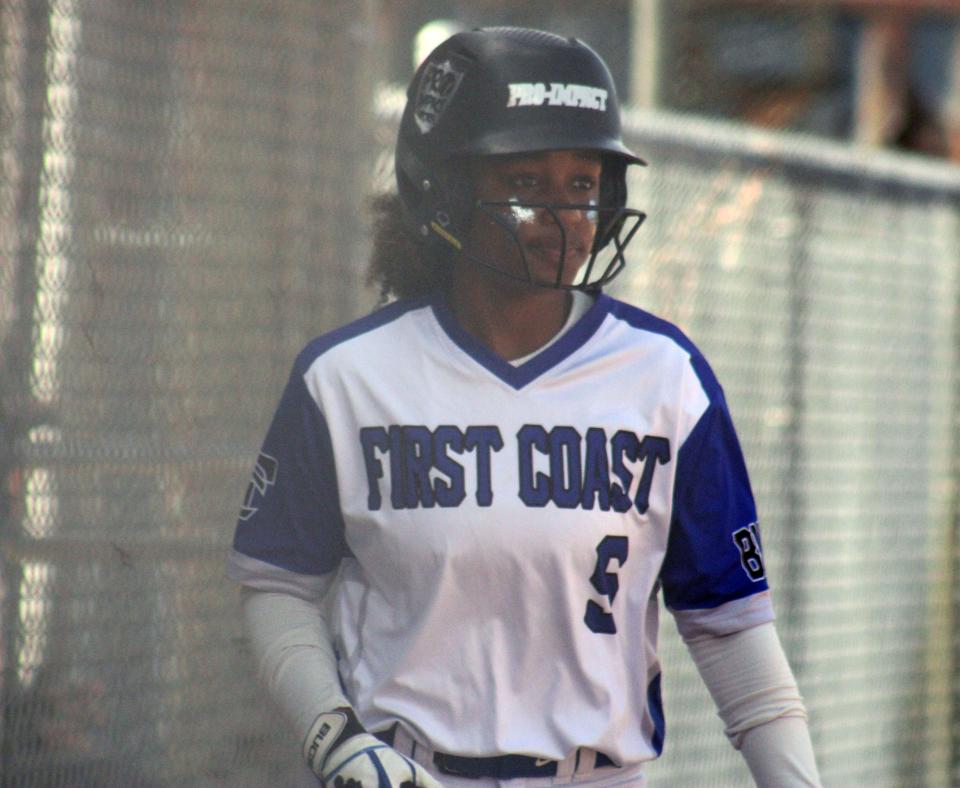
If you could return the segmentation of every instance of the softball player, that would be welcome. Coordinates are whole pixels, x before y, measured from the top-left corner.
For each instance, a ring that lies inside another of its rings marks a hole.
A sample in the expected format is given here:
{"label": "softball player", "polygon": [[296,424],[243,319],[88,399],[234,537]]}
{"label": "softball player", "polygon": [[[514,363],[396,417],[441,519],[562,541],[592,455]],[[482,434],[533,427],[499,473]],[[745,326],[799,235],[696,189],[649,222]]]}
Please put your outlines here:
{"label": "softball player", "polygon": [[760,786],[819,785],[804,708],[775,630],[752,492],[723,392],[702,354],[675,326],[601,292],[624,265],[623,253],[644,215],[627,207],[626,168],[644,162],[621,141],[618,103],[610,74],[598,56],[580,41],[526,29],[492,28],[456,34],[423,62],[409,89],[396,149],[397,195],[381,199],[370,278],[394,301],[371,315],[311,342],[299,355],[260,453],[237,527],[228,572],[244,586],[245,621],[263,679],[302,737],[304,759],[322,783],[336,786],[643,785],[643,764],[660,756],[665,734],[657,651],[658,597],[661,591],[716,703],[734,747],[740,749]]}

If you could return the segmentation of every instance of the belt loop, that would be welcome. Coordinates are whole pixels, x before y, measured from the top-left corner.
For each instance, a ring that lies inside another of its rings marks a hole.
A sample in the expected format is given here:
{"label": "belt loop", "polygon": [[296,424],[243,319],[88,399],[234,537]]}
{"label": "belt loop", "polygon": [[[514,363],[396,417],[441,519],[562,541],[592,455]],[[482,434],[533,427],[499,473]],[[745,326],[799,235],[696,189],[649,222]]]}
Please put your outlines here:
{"label": "belt loop", "polygon": [[416,750],[418,749],[416,740],[407,733],[405,729],[397,724],[394,724],[394,734],[392,747],[403,755],[415,759]]}
{"label": "belt loop", "polygon": [[582,747],[577,750],[577,762],[575,770],[575,775],[580,775],[592,772],[596,767],[596,750],[586,747]]}
{"label": "belt loop", "polygon": [[573,778],[577,771],[579,755],[579,748],[569,756],[564,759],[557,762],[557,770],[556,779],[558,784],[562,784],[570,782]]}

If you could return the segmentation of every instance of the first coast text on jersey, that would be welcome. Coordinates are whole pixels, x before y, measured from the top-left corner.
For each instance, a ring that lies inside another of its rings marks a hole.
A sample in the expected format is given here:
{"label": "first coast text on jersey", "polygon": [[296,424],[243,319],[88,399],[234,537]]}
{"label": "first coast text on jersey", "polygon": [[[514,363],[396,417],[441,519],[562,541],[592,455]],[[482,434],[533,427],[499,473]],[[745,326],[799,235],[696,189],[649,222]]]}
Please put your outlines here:
{"label": "first coast text on jersey", "polygon": [[[634,506],[642,515],[648,509],[650,487],[657,467],[670,461],[670,440],[662,436],[640,435],[621,429],[609,435],[603,427],[588,427],[584,433],[574,425],[547,426],[527,423],[507,439],[514,439],[518,463],[511,476],[517,480],[516,494],[527,506],[541,507],[551,503],[560,508],[578,508],[625,512]],[[383,504],[381,487],[386,473],[389,477],[389,501],[394,509],[425,507],[458,507],[467,498],[465,463],[473,463],[475,486],[470,492],[479,506],[488,507],[493,504],[492,454],[504,450],[505,438],[497,425],[452,426],[392,425],[362,427],[359,437],[363,452],[368,488],[368,509],[379,510]]]}

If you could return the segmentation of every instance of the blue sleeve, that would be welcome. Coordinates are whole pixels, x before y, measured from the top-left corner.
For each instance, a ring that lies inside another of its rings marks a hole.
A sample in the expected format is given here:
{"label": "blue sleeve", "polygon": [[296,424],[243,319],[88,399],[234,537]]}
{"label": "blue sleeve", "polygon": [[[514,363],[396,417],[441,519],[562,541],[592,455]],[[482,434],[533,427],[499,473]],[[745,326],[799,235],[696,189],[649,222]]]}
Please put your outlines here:
{"label": "blue sleeve", "polygon": [[715,608],[724,604],[768,589],[762,556],[755,504],[742,451],[722,392],[717,388],[710,404],[679,451],[674,493],[673,518],[661,578],[665,603],[674,610]]}
{"label": "blue sleeve", "polygon": [[317,575],[332,571],[347,552],[337,487],[335,465],[329,431],[324,416],[308,391],[298,363],[288,382],[263,444],[241,510],[234,537],[233,549],[242,554],[296,573]]}

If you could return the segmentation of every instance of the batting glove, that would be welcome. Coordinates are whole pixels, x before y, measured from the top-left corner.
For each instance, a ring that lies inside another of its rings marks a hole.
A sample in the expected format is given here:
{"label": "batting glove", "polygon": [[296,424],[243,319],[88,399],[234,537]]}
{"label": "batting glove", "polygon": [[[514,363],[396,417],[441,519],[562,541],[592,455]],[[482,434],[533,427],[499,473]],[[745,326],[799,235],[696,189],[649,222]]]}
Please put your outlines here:
{"label": "batting glove", "polygon": [[374,736],[365,731],[350,708],[344,707],[320,715],[311,728],[304,746],[304,754],[309,766],[327,788],[443,788],[418,763],[396,751]]}

